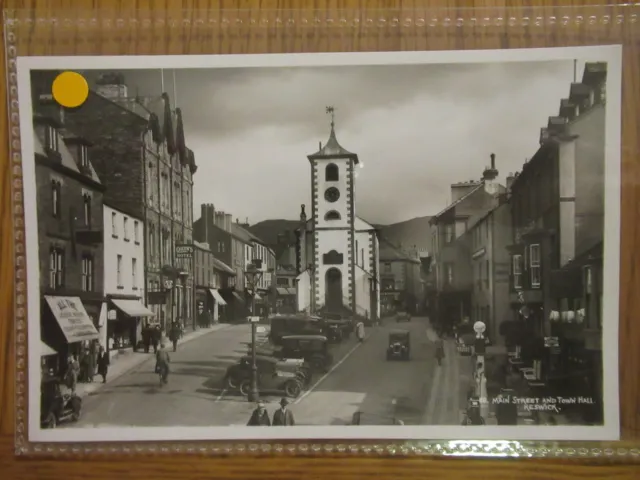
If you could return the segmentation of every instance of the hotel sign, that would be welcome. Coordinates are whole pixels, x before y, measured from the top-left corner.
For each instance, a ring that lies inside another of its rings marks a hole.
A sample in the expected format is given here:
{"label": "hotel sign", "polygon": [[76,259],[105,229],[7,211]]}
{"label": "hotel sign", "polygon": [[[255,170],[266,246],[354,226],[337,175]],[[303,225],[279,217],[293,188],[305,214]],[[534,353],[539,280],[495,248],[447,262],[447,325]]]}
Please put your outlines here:
{"label": "hotel sign", "polygon": [[193,245],[184,244],[180,244],[175,246],[175,258],[178,259],[182,259],[186,258],[188,259],[192,258],[194,250]]}

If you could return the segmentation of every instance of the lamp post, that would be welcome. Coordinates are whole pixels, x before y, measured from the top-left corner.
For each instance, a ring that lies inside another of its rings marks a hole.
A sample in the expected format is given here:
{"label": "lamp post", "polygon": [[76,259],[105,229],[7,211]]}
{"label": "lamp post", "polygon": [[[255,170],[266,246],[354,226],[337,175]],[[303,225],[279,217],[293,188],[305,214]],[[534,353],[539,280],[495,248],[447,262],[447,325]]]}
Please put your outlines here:
{"label": "lamp post", "polygon": [[245,272],[245,278],[247,282],[247,289],[251,296],[251,315],[249,319],[251,326],[251,386],[248,398],[248,402],[256,402],[259,397],[259,392],[257,382],[256,347],[256,332],[258,319],[255,315],[255,287],[264,273],[261,268],[261,260],[254,259]]}
{"label": "lamp post", "polygon": [[186,281],[188,276],[188,272],[182,270],[179,274],[181,280],[183,296],[182,294],[182,320],[181,325],[184,327],[186,323],[187,315],[187,290]]}

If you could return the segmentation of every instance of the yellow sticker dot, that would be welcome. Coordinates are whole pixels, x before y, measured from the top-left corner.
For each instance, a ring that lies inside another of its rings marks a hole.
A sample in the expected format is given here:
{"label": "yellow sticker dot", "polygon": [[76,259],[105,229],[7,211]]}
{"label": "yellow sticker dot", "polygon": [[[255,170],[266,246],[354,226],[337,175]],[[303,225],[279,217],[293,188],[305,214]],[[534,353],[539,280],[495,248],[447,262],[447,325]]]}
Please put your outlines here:
{"label": "yellow sticker dot", "polygon": [[78,107],[84,103],[88,97],[89,89],[87,81],[83,76],[78,73],[70,71],[65,71],[57,76],[54,81],[52,87],[52,94],[55,101],[64,107],[70,108],[74,108]]}

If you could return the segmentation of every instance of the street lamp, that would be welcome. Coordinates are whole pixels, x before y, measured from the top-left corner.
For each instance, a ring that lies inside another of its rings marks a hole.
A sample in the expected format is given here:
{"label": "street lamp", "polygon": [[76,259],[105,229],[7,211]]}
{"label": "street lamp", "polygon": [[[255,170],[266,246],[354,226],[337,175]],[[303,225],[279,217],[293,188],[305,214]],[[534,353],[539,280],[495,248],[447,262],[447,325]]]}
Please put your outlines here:
{"label": "street lamp", "polygon": [[183,294],[182,297],[182,323],[183,329],[186,324],[187,316],[187,290],[186,281],[189,274],[185,271],[181,271],[179,274],[181,281]]}
{"label": "street lamp", "polygon": [[263,274],[261,267],[263,262],[258,259],[254,259],[248,266],[246,271],[244,272],[247,283],[247,289],[251,296],[251,315],[249,319],[251,326],[251,386],[248,398],[249,402],[256,402],[259,397],[259,392],[257,382],[256,347],[256,334],[258,319],[255,314],[255,294],[256,286]]}

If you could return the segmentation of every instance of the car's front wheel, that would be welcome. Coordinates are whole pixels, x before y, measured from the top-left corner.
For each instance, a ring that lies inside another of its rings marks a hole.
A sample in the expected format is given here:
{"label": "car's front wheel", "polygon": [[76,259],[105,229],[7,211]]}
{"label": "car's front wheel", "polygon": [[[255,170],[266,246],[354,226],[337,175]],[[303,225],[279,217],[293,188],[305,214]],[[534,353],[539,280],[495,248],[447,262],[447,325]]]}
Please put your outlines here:
{"label": "car's front wheel", "polygon": [[241,395],[245,396],[249,396],[249,395],[251,391],[251,384],[250,380],[246,379],[242,381],[241,381],[239,386],[239,390],[241,394]]}
{"label": "car's front wheel", "polygon": [[285,393],[288,397],[292,398],[296,398],[300,395],[302,390],[302,386],[299,381],[295,380],[290,380],[285,383],[284,388]]}
{"label": "car's front wheel", "polygon": [[225,381],[224,383],[226,388],[229,389],[234,390],[238,388],[240,383],[240,382],[237,378],[232,375],[228,375],[225,377]]}

